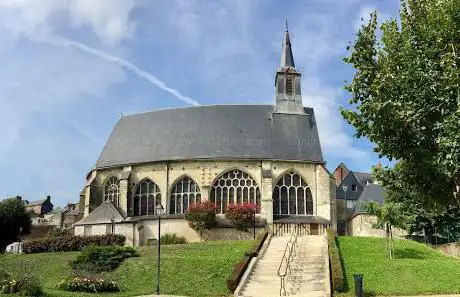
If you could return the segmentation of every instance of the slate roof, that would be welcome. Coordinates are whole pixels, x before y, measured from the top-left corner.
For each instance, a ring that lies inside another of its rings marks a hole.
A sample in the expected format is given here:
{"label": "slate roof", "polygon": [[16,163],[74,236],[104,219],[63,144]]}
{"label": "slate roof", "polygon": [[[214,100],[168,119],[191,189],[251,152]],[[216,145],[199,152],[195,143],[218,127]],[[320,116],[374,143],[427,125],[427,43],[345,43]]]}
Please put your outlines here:
{"label": "slate roof", "polygon": [[380,185],[376,184],[369,184],[364,187],[364,189],[359,198],[359,201],[375,201],[382,204],[384,203],[384,198],[383,194],[384,190],[383,189]]}
{"label": "slate roof", "polygon": [[126,214],[120,209],[114,206],[110,201],[107,200],[103,202],[87,216],[75,224],[76,225],[100,224],[108,224],[112,223],[111,219],[114,218],[114,222],[123,222],[126,218]]}
{"label": "slate roof", "polygon": [[329,224],[332,222],[331,221],[325,218],[317,216],[309,216],[289,215],[278,215],[274,216],[273,221],[275,223],[308,223],[325,224]]}
{"label": "slate roof", "polygon": [[214,105],[161,110],[122,117],[116,125],[105,147],[96,164],[96,168],[103,168],[129,164],[144,163],[156,161],[194,159],[252,159],[293,160],[319,162],[323,163],[323,159],[313,108],[304,108],[306,114],[295,114],[273,113],[274,105]]}
{"label": "slate roof", "polygon": [[369,180],[371,183],[373,180],[373,178],[371,174],[370,173],[356,172],[352,171],[359,183],[363,186],[365,186]]}
{"label": "slate roof", "polygon": [[375,201],[380,204],[384,204],[384,195],[383,197],[384,190],[381,185],[375,184],[369,184],[365,186],[364,187],[362,194],[359,196],[358,203],[353,213],[351,214],[352,216],[364,212],[362,208],[361,209],[362,203],[362,202],[369,201]]}
{"label": "slate roof", "polygon": [[32,201],[26,204],[26,206],[36,206],[44,204],[47,200],[48,199],[42,199],[40,200]]}

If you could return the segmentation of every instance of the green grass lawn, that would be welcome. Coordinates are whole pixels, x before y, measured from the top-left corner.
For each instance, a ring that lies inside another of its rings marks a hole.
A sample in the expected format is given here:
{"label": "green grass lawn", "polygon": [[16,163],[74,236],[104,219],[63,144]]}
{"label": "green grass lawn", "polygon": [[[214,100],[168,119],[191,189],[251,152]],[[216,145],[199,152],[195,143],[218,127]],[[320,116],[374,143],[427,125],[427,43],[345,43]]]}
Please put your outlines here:
{"label": "green grass lawn", "polygon": [[389,260],[386,254],[386,243],[385,238],[347,237],[339,237],[338,242],[346,277],[346,287],[349,291],[341,296],[354,296],[354,285],[353,274],[360,273],[364,274],[364,289],[368,296],[391,295],[420,295],[435,294],[460,293],[460,260],[445,255],[420,243],[408,240],[394,240],[395,259]]}
{"label": "green grass lawn", "polygon": [[[196,297],[205,296],[224,296],[228,293],[226,282],[232,271],[235,264],[241,260],[245,252],[251,245],[253,241],[208,241],[210,242],[179,245],[162,246],[160,281],[161,294],[166,294],[192,296]],[[77,256],[79,252],[69,252],[67,253],[47,253],[28,255],[0,255],[0,268],[5,268],[10,271],[24,271],[33,267],[34,273],[41,279],[45,292],[49,296],[55,297],[60,296],[97,296],[96,294],[82,293],[75,293],[60,291],[56,287],[60,280],[68,276],[71,270],[68,262]],[[114,280],[118,282],[121,287],[122,291],[115,294],[99,294],[105,296],[133,296],[153,294],[156,283],[156,247],[141,248],[141,257],[125,260],[120,267],[111,274]]]}

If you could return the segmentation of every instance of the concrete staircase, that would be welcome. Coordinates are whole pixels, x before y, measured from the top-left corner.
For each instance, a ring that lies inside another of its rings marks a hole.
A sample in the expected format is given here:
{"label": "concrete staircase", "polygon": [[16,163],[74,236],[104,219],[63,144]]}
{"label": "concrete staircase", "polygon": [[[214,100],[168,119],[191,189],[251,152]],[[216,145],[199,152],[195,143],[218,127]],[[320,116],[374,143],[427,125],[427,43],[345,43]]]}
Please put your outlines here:
{"label": "concrete staircase", "polygon": [[[330,297],[329,280],[329,272],[327,250],[327,239],[323,236],[298,236],[294,249],[285,280],[285,288],[286,296],[309,297]],[[284,295],[284,290],[280,292],[281,284],[281,280],[278,275],[278,271],[285,249],[291,235],[278,237],[272,237],[265,250],[258,258],[246,278],[240,290],[236,292],[235,296],[248,297],[272,297]],[[284,271],[285,264],[282,264],[282,271]]]}

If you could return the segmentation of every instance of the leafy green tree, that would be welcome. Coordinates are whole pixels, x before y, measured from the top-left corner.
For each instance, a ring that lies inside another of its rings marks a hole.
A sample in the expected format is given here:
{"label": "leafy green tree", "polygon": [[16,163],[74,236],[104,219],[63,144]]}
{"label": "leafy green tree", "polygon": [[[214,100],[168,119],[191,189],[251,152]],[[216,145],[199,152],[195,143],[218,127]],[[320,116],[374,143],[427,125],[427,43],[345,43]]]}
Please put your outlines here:
{"label": "leafy green tree", "polygon": [[404,229],[408,227],[406,223],[408,217],[404,214],[403,209],[401,204],[389,202],[386,202],[382,205],[380,205],[374,201],[369,201],[362,204],[362,209],[368,214],[377,216],[377,221],[373,227],[385,230],[387,242],[387,252],[390,259],[394,259],[394,255],[393,232],[394,228],[400,228]]}
{"label": "leafy green tree", "polygon": [[377,11],[371,14],[370,21],[359,30],[355,40],[349,48],[350,55],[343,60],[354,67],[355,73],[353,80],[344,87],[351,95],[349,102],[352,108],[341,108],[341,112],[346,121],[355,127],[357,137],[366,137],[375,144],[375,151],[380,155],[399,162],[400,170],[396,172],[388,168],[381,170],[379,177],[385,186],[399,188],[402,184],[409,185],[410,191],[426,204],[435,202],[449,204],[460,203],[460,193],[455,203],[453,192],[460,190],[460,24],[460,0],[401,0],[400,20],[393,19],[383,22],[380,27],[381,34],[378,34]]}
{"label": "leafy green tree", "polygon": [[8,245],[14,241],[18,240],[19,235],[26,234],[30,231],[31,223],[30,215],[26,212],[24,202],[17,198],[11,198],[0,201],[0,253],[3,253]]}

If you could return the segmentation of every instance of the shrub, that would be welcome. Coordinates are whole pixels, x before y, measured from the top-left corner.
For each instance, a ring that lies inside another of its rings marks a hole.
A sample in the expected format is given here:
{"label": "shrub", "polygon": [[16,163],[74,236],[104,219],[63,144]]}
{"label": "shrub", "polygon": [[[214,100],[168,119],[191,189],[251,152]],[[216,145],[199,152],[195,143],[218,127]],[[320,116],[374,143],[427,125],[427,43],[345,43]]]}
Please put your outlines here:
{"label": "shrub", "polygon": [[342,292],[344,289],[344,277],[339,250],[337,246],[336,241],[335,233],[331,230],[327,230],[328,243],[329,259],[331,271],[331,277],[332,287],[333,291],[338,292]]}
{"label": "shrub", "polygon": [[69,233],[72,232],[68,229],[56,227],[48,231],[47,236],[48,237],[60,237],[71,236],[73,235]]}
{"label": "shrub", "polygon": [[252,258],[252,256],[245,256],[235,267],[230,277],[227,281],[227,287],[231,292],[235,291],[238,285],[240,280],[247,268]]}
{"label": "shrub", "polygon": [[230,277],[227,281],[227,288],[232,292],[234,292],[238,285],[241,278],[245,272],[252,258],[257,256],[264,242],[268,236],[268,231],[258,236],[258,237],[248,251],[246,251],[244,257],[235,267]]}
{"label": "shrub", "polygon": [[40,283],[39,279],[33,276],[24,275],[19,277],[18,279],[14,279],[10,274],[2,272],[0,280],[0,293],[2,294],[19,293],[24,296],[32,296],[36,297],[43,296],[44,294],[43,290]]}
{"label": "shrub", "polygon": [[71,262],[71,265],[74,270],[78,270],[94,272],[110,271],[118,267],[124,259],[132,257],[138,257],[139,253],[134,249],[130,247],[108,246],[90,246],[81,252],[77,259]]}
{"label": "shrub", "polygon": [[237,230],[245,231],[249,230],[247,229],[254,224],[254,217],[257,207],[255,204],[229,204],[227,209],[225,213],[226,218],[230,220],[232,224]]}
{"label": "shrub", "polygon": [[48,252],[75,251],[81,250],[91,245],[102,246],[117,245],[122,247],[125,243],[126,237],[122,235],[114,234],[108,235],[86,236],[75,236],[53,237],[27,241],[23,242],[23,252],[27,254],[35,253]]}
{"label": "shrub", "polygon": [[212,202],[206,201],[207,202],[199,203],[190,207],[186,213],[185,218],[187,220],[190,227],[200,233],[200,236],[206,230],[211,229],[216,223],[216,207]]}
{"label": "shrub", "polygon": [[66,291],[79,292],[87,292],[91,293],[106,292],[116,292],[120,291],[119,285],[115,282],[111,280],[100,277],[90,276],[92,277],[84,277],[72,276],[60,282],[58,285],[59,288]]}
{"label": "shrub", "polygon": [[186,244],[187,242],[187,241],[184,236],[179,236],[176,234],[172,233],[168,233],[161,236],[160,239],[161,244],[169,245],[170,244]]}

